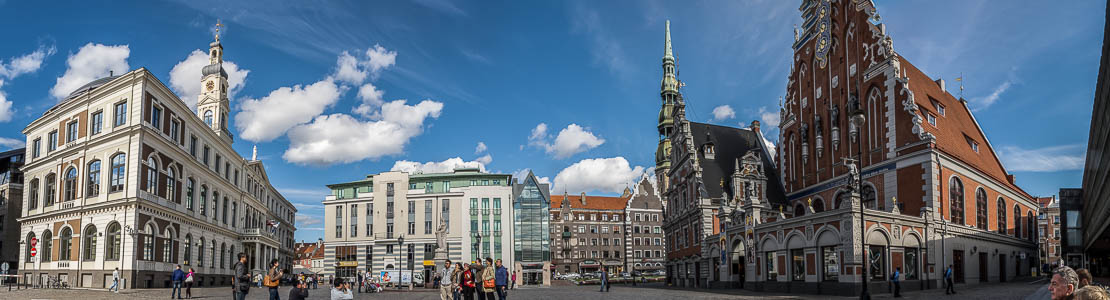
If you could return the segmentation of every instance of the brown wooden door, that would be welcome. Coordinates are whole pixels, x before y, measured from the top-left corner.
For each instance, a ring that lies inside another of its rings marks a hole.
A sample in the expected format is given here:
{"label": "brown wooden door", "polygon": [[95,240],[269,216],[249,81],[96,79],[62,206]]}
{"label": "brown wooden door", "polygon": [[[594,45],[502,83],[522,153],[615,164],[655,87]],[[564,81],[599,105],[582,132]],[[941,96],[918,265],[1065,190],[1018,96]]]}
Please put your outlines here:
{"label": "brown wooden door", "polygon": [[988,264],[989,266],[988,257],[988,253],[984,252],[979,252],[979,277],[980,282],[989,282],[989,271]]}
{"label": "brown wooden door", "polygon": [[1000,277],[999,281],[1002,282],[1006,282],[1006,266],[1005,268],[1006,260],[1006,255],[1004,254],[999,254],[999,271]]}
{"label": "brown wooden door", "polygon": [[953,250],[953,266],[954,270],[955,282],[960,283],[964,283],[965,279],[964,274],[964,252],[961,250]]}

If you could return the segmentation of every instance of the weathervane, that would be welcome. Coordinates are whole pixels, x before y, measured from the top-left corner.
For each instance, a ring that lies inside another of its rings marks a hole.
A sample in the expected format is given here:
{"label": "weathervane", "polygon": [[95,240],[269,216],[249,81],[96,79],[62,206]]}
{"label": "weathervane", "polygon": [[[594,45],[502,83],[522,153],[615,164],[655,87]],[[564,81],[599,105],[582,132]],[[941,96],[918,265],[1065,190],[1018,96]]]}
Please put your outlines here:
{"label": "weathervane", "polygon": [[215,27],[216,32],[215,36],[216,40],[219,40],[219,34],[221,27],[224,27],[225,25],[221,23],[219,19],[218,18],[216,26]]}

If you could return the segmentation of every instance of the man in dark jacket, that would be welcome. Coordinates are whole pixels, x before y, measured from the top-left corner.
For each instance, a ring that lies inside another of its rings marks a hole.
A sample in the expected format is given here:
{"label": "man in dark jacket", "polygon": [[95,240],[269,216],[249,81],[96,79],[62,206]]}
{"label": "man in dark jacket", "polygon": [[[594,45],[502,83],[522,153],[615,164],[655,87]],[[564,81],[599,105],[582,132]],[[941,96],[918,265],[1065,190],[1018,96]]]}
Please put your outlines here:
{"label": "man in dark jacket", "polygon": [[241,252],[237,254],[238,260],[234,266],[233,291],[234,300],[244,300],[250,289],[251,277],[246,267],[247,257],[245,253]]}
{"label": "man in dark jacket", "polygon": [[182,299],[181,295],[183,282],[185,279],[185,273],[181,269],[181,265],[177,265],[173,273],[171,278],[173,286],[171,293],[171,299],[175,298]]}
{"label": "man in dark jacket", "polygon": [[506,268],[503,265],[501,259],[496,260],[495,279],[496,294],[498,295],[498,299],[502,300],[506,299],[506,288],[508,284],[509,275]]}
{"label": "man in dark jacket", "polygon": [[294,288],[290,290],[288,298],[290,300],[305,300],[309,295],[309,293],[306,282],[302,280],[299,280]]}
{"label": "man in dark jacket", "polygon": [[945,294],[955,294],[953,278],[952,277],[952,265],[950,264],[946,270],[944,274],[944,277],[946,285],[946,289]]}

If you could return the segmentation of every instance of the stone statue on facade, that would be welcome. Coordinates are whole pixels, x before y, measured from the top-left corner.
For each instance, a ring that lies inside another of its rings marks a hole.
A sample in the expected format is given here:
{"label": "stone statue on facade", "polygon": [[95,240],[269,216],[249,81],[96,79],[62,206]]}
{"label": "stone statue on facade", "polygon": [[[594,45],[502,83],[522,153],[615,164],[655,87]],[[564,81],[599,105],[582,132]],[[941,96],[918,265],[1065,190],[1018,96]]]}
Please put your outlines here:
{"label": "stone statue on facade", "polygon": [[838,104],[834,103],[830,105],[829,112],[829,120],[828,120],[831,125],[831,127],[835,128],[838,127],[839,121],[838,122],[839,115],[839,111]]}
{"label": "stone statue on facade", "polygon": [[818,115],[816,116],[815,117],[815,132],[817,136],[821,136],[823,132],[823,125],[822,118]]}
{"label": "stone statue on facade", "polygon": [[803,143],[808,143],[809,139],[809,125],[805,123],[803,123],[802,122],[800,131],[801,137]]}
{"label": "stone statue on facade", "polygon": [[441,220],[441,221],[436,231],[436,236],[437,248],[445,250],[447,249],[447,244],[446,240],[447,234],[447,227],[446,223]]}

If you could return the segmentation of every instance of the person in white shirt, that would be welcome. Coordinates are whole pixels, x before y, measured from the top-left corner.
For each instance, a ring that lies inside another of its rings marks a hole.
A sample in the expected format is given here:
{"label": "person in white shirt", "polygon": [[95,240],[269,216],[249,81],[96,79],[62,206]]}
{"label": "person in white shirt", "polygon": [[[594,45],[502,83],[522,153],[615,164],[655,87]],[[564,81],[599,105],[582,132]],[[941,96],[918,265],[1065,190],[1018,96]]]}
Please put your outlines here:
{"label": "person in white shirt", "polygon": [[345,283],[342,278],[338,278],[334,280],[334,286],[331,292],[330,300],[353,300],[353,295],[349,283]]}
{"label": "person in white shirt", "polygon": [[113,282],[112,286],[109,287],[109,291],[113,291],[113,289],[115,293],[119,293],[119,285],[120,277],[119,270],[120,269],[116,268],[115,269],[112,274],[113,274]]}

